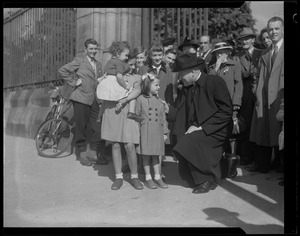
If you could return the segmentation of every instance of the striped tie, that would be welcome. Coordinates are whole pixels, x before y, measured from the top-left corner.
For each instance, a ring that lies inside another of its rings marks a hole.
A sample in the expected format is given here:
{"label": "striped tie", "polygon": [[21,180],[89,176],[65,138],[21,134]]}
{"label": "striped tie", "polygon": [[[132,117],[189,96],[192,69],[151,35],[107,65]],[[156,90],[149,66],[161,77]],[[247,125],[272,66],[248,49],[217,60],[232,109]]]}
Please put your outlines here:
{"label": "striped tie", "polygon": [[274,49],[273,54],[271,60],[271,69],[273,67],[276,57],[278,53],[278,49],[277,45],[274,45]]}

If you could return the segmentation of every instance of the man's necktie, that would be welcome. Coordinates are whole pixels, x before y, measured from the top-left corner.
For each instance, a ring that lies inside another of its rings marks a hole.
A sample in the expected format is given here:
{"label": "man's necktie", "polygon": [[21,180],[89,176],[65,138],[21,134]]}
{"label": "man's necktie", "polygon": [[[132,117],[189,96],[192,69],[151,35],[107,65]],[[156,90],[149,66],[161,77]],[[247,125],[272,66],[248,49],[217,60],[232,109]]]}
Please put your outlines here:
{"label": "man's necktie", "polygon": [[91,60],[91,64],[94,70],[96,76],[97,76],[96,65],[94,60]]}
{"label": "man's necktie", "polygon": [[271,59],[271,69],[273,67],[276,57],[278,53],[278,49],[277,45],[274,45],[274,49]]}

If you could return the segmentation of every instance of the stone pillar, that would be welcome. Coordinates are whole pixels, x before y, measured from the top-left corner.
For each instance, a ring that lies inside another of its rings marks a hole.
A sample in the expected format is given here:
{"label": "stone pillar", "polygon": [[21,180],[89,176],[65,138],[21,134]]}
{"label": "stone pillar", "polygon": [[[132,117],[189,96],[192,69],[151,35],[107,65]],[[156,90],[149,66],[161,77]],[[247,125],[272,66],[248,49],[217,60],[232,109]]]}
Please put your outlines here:
{"label": "stone pillar", "polygon": [[104,66],[110,58],[110,54],[106,52],[106,51],[113,41],[128,41],[132,49],[138,46],[141,46],[142,28],[142,8],[77,8],[77,42],[76,53],[79,57],[84,51],[84,43],[86,39],[93,38],[100,44],[100,50],[96,57]]}

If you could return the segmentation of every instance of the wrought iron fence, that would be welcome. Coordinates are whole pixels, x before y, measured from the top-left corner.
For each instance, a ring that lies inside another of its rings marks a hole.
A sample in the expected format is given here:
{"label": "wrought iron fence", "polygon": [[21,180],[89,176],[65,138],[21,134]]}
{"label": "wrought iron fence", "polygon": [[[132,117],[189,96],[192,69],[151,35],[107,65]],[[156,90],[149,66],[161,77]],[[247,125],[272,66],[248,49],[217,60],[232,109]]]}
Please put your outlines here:
{"label": "wrought iron fence", "polygon": [[150,13],[150,42],[155,41],[159,42],[164,39],[171,37],[176,38],[178,46],[186,36],[195,41],[199,41],[201,36],[208,34],[208,8],[151,8]]}
{"label": "wrought iron fence", "polygon": [[59,67],[70,61],[75,57],[76,51],[76,10],[73,8],[27,8],[20,11],[4,21],[4,60],[3,87],[11,88],[15,86],[45,82],[52,80],[58,79],[57,71]]}

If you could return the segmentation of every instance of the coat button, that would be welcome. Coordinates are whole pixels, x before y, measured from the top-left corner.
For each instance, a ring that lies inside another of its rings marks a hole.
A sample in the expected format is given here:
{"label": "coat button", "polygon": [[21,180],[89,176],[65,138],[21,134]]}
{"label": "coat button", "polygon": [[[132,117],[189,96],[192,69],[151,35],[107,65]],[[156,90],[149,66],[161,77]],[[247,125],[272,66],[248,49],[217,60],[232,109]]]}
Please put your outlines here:
{"label": "coat button", "polygon": [[149,109],[150,110],[152,110],[151,106]]}
{"label": "coat button", "polygon": [[152,113],[149,112],[149,117]]}
{"label": "coat button", "polygon": [[157,111],[157,108],[155,108],[155,111]]}
{"label": "coat button", "polygon": [[156,113],[156,116],[158,116],[158,113]]}
{"label": "coat button", "polygon": [[149,118],[149,121],[151,121],[151,118]]}
{"label": "coat button", "polygon": [[159,120],[155,119],[156,122]]}

